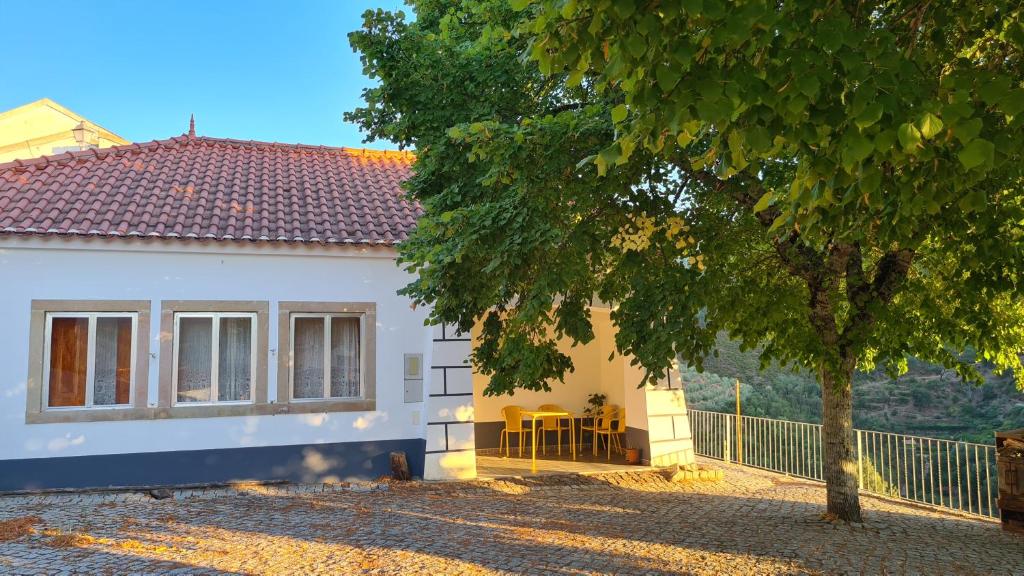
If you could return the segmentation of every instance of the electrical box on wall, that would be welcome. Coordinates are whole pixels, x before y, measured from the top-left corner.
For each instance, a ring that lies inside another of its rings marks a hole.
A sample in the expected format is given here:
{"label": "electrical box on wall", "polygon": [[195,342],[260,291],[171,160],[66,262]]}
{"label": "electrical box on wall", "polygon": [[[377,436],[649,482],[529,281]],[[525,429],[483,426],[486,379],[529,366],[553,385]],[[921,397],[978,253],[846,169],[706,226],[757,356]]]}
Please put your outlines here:
{"label": "electrical box on wall", "polygon": [[423,379],[422,370],[422,354],[404,354],[405,379],[421,380]]}
{"label": "electrical box on wall", "polygon": [[404,401],[408,403],[423,402],[423,354],[404,354]]}

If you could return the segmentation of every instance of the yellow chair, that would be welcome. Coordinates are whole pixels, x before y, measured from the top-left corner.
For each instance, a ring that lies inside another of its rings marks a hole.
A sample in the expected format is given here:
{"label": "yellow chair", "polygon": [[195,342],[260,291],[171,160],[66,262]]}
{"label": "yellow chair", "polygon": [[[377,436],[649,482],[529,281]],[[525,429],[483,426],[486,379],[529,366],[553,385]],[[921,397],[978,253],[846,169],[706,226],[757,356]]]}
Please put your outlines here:
{"label": "yellow chair", "polygon": [[[626,412],[624,406],[616,410],[613,417],[609,418],[605,423],[605,427],[597,429],[596,433],[598,437],[603,436],[607,436],[608,460],[610,460],[613,443],[616,448],[616,453],[622,453],[623,451],[619,437],[625,435],[626,429]],[[612,425],[613,421],[615,425],[613,429]]]}
{"label": "yellow chair", "polygon": [[[538,430],[543,452],[546,456],[546,433],[552,431],[557,431],[558,455],[561,456],[561,435],[562,431],[569,431],[570,427],[565,418],[554,416],[541,418],[541,425]],[[566,412],[563,408],[557,405],[551,404],[545,404],[540,406],[538,410],[542,412]]]}
{"label": "yellow chair", "polygon": [[501,413],[505,421],[505,427],[501,430],[499,438],[499,455],[504,444],[507,458],[510,454],[510,444],[509,433],[519,433],[519,456],[523,457],[524,434],[532,433],[532,429],[523,427],[522,407],[518,406],[510,405],[502,408]]}
{"label": "yellow chair", "polygon": [[593,436],[593,455],[597,455],[598,444],[602,430],[609,430],[614,416],[618,410],[617,405],[606,405],[602,407],[601,415],[594,418],[592,425],[589,426],[581,424],[580,439],[580,451],[582,451],[583,439],[583,433],[586,431],[591,431]]}

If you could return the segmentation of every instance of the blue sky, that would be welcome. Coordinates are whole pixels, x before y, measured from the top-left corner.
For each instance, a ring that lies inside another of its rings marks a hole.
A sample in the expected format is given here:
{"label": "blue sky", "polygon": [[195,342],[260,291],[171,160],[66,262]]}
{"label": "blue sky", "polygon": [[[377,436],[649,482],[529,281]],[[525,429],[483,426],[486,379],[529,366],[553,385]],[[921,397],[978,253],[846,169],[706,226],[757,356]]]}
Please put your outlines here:
{"label": "blue sky", "polygon": [[[160,139],[185,133],[190,112],[195,114],[198,134],[219,137],[340,146],[362,146],[363,134],[342,120],[342,113],[360,104],[360,92],[369,82],[362,74],[359,59],[348,44],[347,33],[362,26],[361,14],[368,8],[402,9],[401,0],[202,1],[108,0],[0,0],[0,22],[4,22],[0,45],[0,112],[46,96],[131,141]],[[379,148],[393,148],[385,142],[364,145]]]}

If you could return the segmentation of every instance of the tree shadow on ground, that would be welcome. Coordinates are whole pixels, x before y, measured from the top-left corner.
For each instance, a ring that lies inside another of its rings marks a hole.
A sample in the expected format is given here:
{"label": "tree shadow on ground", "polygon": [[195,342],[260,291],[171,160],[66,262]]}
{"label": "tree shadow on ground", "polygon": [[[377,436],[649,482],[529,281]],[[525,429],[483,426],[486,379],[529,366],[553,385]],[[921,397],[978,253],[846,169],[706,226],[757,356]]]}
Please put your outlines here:
{"label": "tree shadow on ground", "polygon": [[[252,546],[241,572],[256,572],[272,563],[279,571],[308,572],[325,561],[346,570],[367,567],[404,572],[438,570],[438,561],[452,571],[461,567],[514,572],[718,573],[725,572],[801,573],[805,572],[1006,574],[1024,572],[1024,545],[991,523],[910,509],[898,504],[865,497],[866,525],[831,524],[820,519],[824,490],[818,485],[796,481],[765,481],[744,493],[728,482],[686,485],[627,484],[613,480],[609,477],[528,478],[493,482],[397,485],[387,492],[268,496],[256,494],[125,505],[123,513],[142,517],[130,536],[155,546],[175,538],[194,538],[198,547],[233,546],[235,550],[201,563],[210,567],[237,565],[226,557],[245,553],[245,546]],[[172,524],[153,525],[154,509],[162,508],[176,517]]]}

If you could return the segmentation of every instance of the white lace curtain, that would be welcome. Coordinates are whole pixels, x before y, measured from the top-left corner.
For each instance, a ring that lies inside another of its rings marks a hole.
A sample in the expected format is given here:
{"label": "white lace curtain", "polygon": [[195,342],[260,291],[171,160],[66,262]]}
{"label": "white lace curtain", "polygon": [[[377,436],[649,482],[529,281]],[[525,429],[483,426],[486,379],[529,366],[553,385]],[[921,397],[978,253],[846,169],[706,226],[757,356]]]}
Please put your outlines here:
{"label": "white lace curtain", "polygon": [[331,323],[331,397],[358,397],[360,393],[360,324],[358,318],[346,317],[333,317]]}
{"label": "white lace curtain", "polygon": [[219,322],[219,330],[217,358],[218,387],[216,401],[244,401],[250,399],[252,376],[252,319],[248,317],[183,317],[179,319],[177,402],[208,402],[212,400],[213,344],[213,322]]}
{"label": "white lace curtain", "polygon": [[293,380],[294,386],[293,397],[301,399],[324,397],[324,322],[323,318],[298,317],[294,319],[293,373]]}
{"label": "white lace curtain", "polygon": [[181,317],[179,321],[177,377],[177,402],[207,402],[211,400],[212,362],[212,318],[194,317]]}
{"label": "white lace curtain", "polygon": [[[128,389],[130,385],[130,362],[131,346],[130,335],[132,319],[125,317],[98,317],[96,322],[93,405],[109,405],[128,403]],[[122,334],[127,331],[128,339]]]}
{"label": "white lace curtain", "polygon": [[[356,397],[360,396],[360,324],[358,318],[346,317],[330,317],[331,341],[329,351],[325,340],[325,319],[321,317],[296,317],[294,321],[293,374],[293,398]],[[325,354],[329,353],[330,383],[325,396]]]}
{"label": "white lace curtain", "polygon": [[251,384],[252,348],[252,322],[249,317],[241,318],[221,318],[219,330],[218,387],[218,401],[244,401],[250,399]]}

